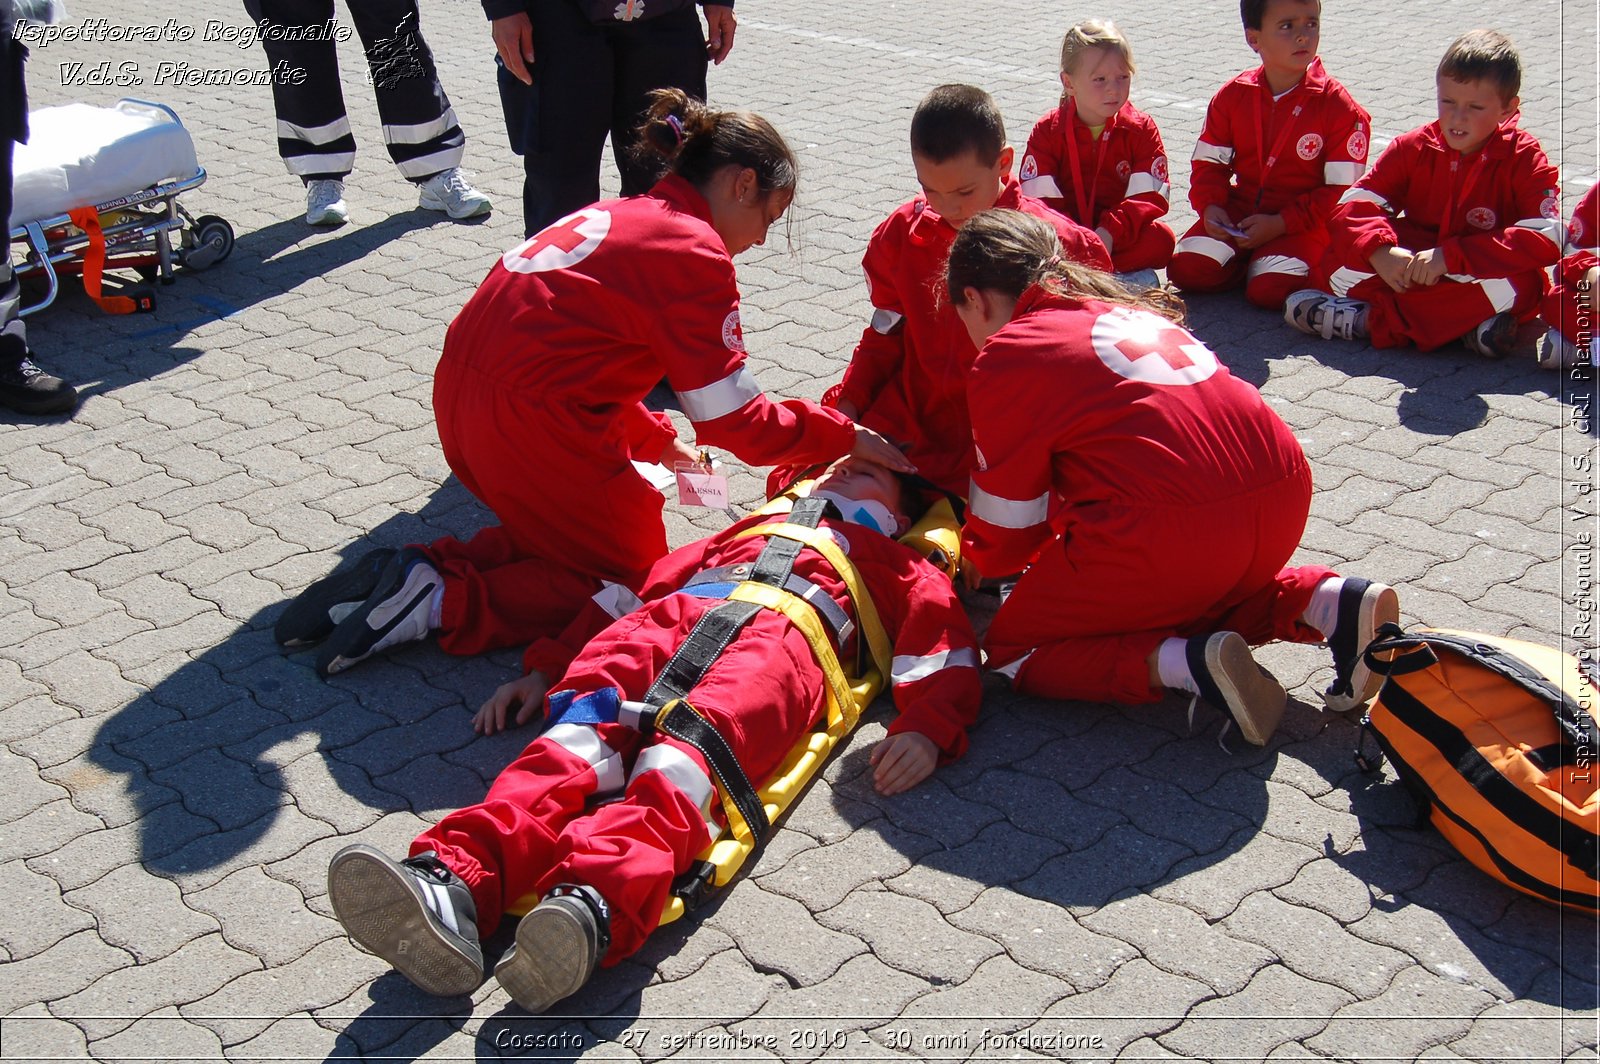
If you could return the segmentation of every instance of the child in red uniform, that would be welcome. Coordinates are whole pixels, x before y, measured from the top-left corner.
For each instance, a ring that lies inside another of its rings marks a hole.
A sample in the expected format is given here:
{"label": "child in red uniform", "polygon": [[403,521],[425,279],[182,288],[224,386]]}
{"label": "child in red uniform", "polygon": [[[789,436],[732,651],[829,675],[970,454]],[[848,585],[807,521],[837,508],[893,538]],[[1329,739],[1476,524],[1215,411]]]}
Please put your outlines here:
{"label": "child in red uniform", "polygon": [[1554,369],[1579,365],[1594,365],[1593,351],[1596,287],[1600,282],[1600,259],[1593,250],[1600,246],[1600,183],[1591,187],[1578,204],[1566,232],[1566,255],[1557,267],[1555,284],[1544,300],[1540,316],[1549,328],[1540,345],[1538,359],[1541,365]]}
{"label": "child in red uniform", "polygon": [[1279,310],[1290,293],[1302,288],[1327,246],[1326,219],[1342,192],[1364,172],[1371,118],[1340,83],[1327,75],[1316,55],[1320,32],[1319,0],[1241,0],[1247,44],[1260,55],[1263,64],[1234,78],[1212,98],[1193,156],[1190,201],[1201,219],[1179,240],[1168,270],[1169,280],[1187,291],[1212,292],[1234,287],[1243,279],[1247,298],[1258,306]]}
{"label": "child in red uniform", "polygon": [[1112,21],[1092,19],[1068,29],[1062,44],[1060,77],[1063,89],[1062,104],[1039,120],[1030,134],[1020,170],[1021,189],[1083,225],[1093,227],[1111,255],[1114,269],[1131,282],[1149,286],[1159,283],[1154,271],[1167,267],[1176,241],[1170,228],[1158,220],[1169,211],[1168,159],[1155,121],[1128,101],[1134,62],[1129,41]]}
{"label": "child in red uniform", "polygon": [[823,401],[901,444],[922,475],[948,492],[964,492],[972,463],[964,381],[976,350],[941,292],[944,261],[954,234],[969,217],[998,204],[1048,219],[1056,229],[1070,258],[1108,270],[1112,264],[1098,236],[1021,192],[1011,173],[1014,151],[1005,141],[1004,123],[990,94],[969,85],[942,85],[920,102],[911,122],[911,158],[924,193],[898,209],[872,233],[863,261],[873,313],[840,384]]}
{"label": "child in red uniform", "polygon": [[776,129],[753,113],[711,111],[677,90],[656,91],[641,135],[670,161],[670,172],[646,195],[597,203],[565,218],[505,254],[450,326],[436,375],[433,401],[444,454],[454,473],[501,521],[463,542],[447,536],[423,548],[370,553],[354,566],[312,585],[278,621],[277,638],[288,646],[325,640],[316,658],[319,672],[336,673],[380,650],[436,632],[447,653],[472,654],[558,632],[604,581],[634,588],[667,547],[660,495],[630,463],[693,456],[677,439],[670,421],[641,402],[665,375],[702,444],[725,447],[750,464],[827,461],[848,452],[909,469],[897,450],[839,413],[806,401],[771,402],[747,369],[732,256],[760,243],[793,199],[796,161]]}
{"label": "child in red uniform", "polygon": [[[336,915],[351,936],[431,994],[468,995],[484,980],[479,937],[493,932],[507,906],[531,894],[545,899],[517,925],[516,945],[494,972],[519,1005],[537,1013],[581,988],[600,959],[609,966],[636,951],[657,924],[672,882],[724,828],[708,765],[700,750],[659,733],[640,734],[640,705],[667,662],[718,599],[694,578],[708,570],[754,563],[769,541],[738,533],[772,518],[753,516],[713,536],[673,552],[653,567],[636,608],[616,619],[596,605],[584,612],[561,639],[530,656],[539,670],[502,688],[477,714],[477,730],[490,733],[550,706],[546,730],[496,780],[482,804],[453,812],[414,840],[404,863],[359,844],[340,850],[329,867],[329,896]],[[981,698],[975,638],[946,575],[872,525],[854,523],[830,507],[819,525],[845,545],[893,643],[892,689],[900,714],[871,755],[876,789],[890,795],[916,785],[940,763],[961,756]],[[764,608],[739,631],[684,697],[724,737],[748,779],[759,782],[774,771],[802,735],[824,717],[824,677],[806,640],[783,614]],[[855,513],[864,504],[897,533],[909,526],[907,491],[882,467],[849,460],[818,483],[816,491]],[[808,581],[843,618],[853,609],[844,583],[823,556],[807,546],[795,557],[791,577]],[[855,643],[847,634],[837,648],[848,660]],[[558,680],[547,700],[545,676]]]}
{"label": "child in red uniform", "polygon": [[1518,322],[1534,315],[1546,288],[1545,269],[1560,258],[1562,234],[1557,197],[1558,174],[1532,135],[1516,128],[1521,62],[1509,38],[1492,30],[1475,30],[1451,43],[1437,69],[1438,120],[1395,138],[1371,170],[1343,195],[1329,225],[1333,243],[1317,274],[1324,290],[1295,292],[1285,307],[1285,319],[1306,333],[1327,338],[1370,337],[1375,348],[1413,345],[1426,352],[1458,339],[1480,355],[1499,359],[1512,350]]}
{"label": "child in red uniform", "polygon": [[1268,741],[1286,705],[1286,691],[1253,661],[1249,647],[1272,639],[1329,643],[1336,678],[1324,696],[1331,709],[1354,709],[1373,695],[1378,681],[1359,656],[1378,626],[1399,616],[1393,589],[1317,566],[1285,568],[1305,526],[1312,489],[1310,469],[1292,433],[1249,384],[1232,376],[1205,345],[1181,328],[1182,305],[1160,289],[1133,295],[1110,277],[1061,260],[1049,229],[1016,212],[994,211],[972,220],[953,244],[947,280],[952,301],[981,349],[969,380],[976,461],[962,553],[986,577],[1023,572],[986,634],[987,661],[1022,690],[1051,697],[1136,704],[1157,701],[1165,688],[1184,690],[1224,711],[1253,745]]}

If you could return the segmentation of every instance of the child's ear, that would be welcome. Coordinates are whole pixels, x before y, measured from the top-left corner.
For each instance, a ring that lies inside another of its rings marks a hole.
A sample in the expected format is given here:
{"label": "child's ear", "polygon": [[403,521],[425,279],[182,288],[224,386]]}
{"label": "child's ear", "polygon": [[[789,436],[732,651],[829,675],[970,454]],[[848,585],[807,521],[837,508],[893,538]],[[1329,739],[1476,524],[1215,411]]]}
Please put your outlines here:
{"label": "child's ear", "polygon": [[1069,96],[1073,93],[1070,76],[1065,70],[1059,73],[1059,78],[1062,86],[1063,94]]}
{"label": "child's ear", "polygon": [[1256,29],[1245,29],[1245,36],[1247,44],[1251,49],[1259,54],[1259,43],[1260,31]]}
{"label": "child's ear", "polygon": [[997,161],[1000,173],[1003,178],[1010,178],[1015,153],[1013,146],[1007,145],[1002,148]]}
{"label": "child's ear", "polygon": [[1502,122],[1520,110],[1520,96],[1514,96],[1504,107],[1501,117]]}

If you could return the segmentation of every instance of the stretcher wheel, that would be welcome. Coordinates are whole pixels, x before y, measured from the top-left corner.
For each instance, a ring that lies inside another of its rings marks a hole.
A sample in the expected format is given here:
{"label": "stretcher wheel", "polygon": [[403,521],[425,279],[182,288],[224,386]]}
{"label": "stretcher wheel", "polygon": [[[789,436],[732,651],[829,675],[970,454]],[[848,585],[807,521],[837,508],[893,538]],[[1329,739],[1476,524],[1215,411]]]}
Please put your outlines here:
{"label": "stretcher wheel", "polygon": [[235,236],[232,226],[225,220],[217,216],[205,215],[195,220],[193,229],[184,231],[182,238],[183,247],[180,253],[181,264],[192,270],[203,270],[227,258],[234,248]]}

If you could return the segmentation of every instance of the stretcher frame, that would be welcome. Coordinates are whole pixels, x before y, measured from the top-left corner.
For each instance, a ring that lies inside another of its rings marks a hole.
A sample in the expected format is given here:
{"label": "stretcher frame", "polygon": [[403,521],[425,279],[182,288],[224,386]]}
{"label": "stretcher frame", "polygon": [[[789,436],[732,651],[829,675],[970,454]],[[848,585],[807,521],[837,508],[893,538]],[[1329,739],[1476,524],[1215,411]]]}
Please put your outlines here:
{"label": "stretcher frame", "polygon": [[[224,260],[233,250],[235,238],[231,224],[215,215],[192,216],[177,200],[178,196],[205,183],[208,173],[199,165],[190,176],[149,186],[92,206],[98,216],[105,243],[105,269],[134,268],[145,281],[174,282],[174,264],[198,271]],[[83,273],[92,237],[66,212],[10,226],[8,241],[24,246],[20,261],[12,264],[18,279],[45,277],[46,291],[40,300],[20,306],[19,316],[25,317],[52,306],[60,290],[60,275]],[[175,111],[167,105],[129,97],[129,101],[159,108],[182,126]],[[179,234],[176,250],[171,240],[174,233]]]}

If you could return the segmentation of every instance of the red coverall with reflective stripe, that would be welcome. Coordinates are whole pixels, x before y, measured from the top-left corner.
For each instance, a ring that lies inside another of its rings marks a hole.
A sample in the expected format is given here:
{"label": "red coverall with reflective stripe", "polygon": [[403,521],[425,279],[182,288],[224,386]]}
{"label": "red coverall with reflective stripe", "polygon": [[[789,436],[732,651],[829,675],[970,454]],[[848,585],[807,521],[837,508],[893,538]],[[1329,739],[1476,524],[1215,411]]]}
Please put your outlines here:
{"label": "red coverall with reflective stripe", "polygon": [[[482,936],[492,933],[506,906],[566,882],[597,888],[611,906],[613,942],[604,962],[612,964],[635,951],[656,926],[674,877],[686,870],[723,822],[706,764],[694,748],[660,736],[647,739],[623,723],[592,725],[560,724],[534,741],[494,782],[483,803],[451,813],[414,841],[411,854],[433,849],[472,889]],[[893,643],[892,689],[899,713],[888,732],[918,731],[936,742],[943,761],[961,756],[981,699],[975,637],[948,578],[908,548],[866,528],[827,518],[821,524],[846,546]],[[585,693],[615,688],[628,700],[640,700],[700,617],[719,601],[675,592],[698,570],[755,561],[767,541],[762,537],[734,538],[738,530],[773,519],[753,515],[723,532],[675,551],[655,565],[643,590],[645,604],[615,621],[591,603],[559,640],[544,640],[529,650],[529,664],[554,679],[553,689]],[[803,636],[781,614],[764,609],[739,633],[687,697],[727,741],[748,777],[757,784],[773,772],[804,732],[825,717],[823,674]],[[822,557],[806,547],[792,570],[821,588],[853,617],[845,585]],[[620,793],[621,800],[587,808],[591,798]],[[843,649],[843,661],[854,661],[854,639]],[[572,647],[588,641],[574,659]]]}
{"label": "red coverall with reflective stripe", "polygon": [[[839,385],[829,391],[823,402],[850,401],[861,413],[860,422],[899,443],[924,477],[948,491],[965,492],[971,468],[971,432],[966,406],[966,377],[977,351],[954,309],[943,296],[945,263],[956,232],[921,196],[895,210],[872,234],[863,261],[873,313]],[[1106,271],[1112,263],[1097,235],[1021,192],[1015,180],[1008,179],[995,206],[1020,210],[1053,223],[1068,258]]]}
{"label": "red coverall with reflective stripe", "polygon": [[1074,101],[1070,97],[1039,120],[1030,134],[1019,173],[1022,192],[1037,198],[1078,223],[1111,236],[1109,247],[1114,269],[1121,272],[1166,268],[1176,242],[1172,230],[1158,220],[1169,212],[1169,161],[1155,120],[1128,102],[1106,122],[1098,139],[1077,115]]}
{"label": "red coverall with reflective stripe", "polygon": [[975,363],[969,392],[978,462],[973,478],[963,550],[987,577],[1025,571],[988,630],[985,644],[990,666],[1006,666],[1027,655],[1014,679],[1019,689],[1051,697],[1138,704],[1158,700],[1163,693],[1149,685],[1147,657],[1165,638],[1232,629],[1254,644],[1274,638],[1320,643],[1322,635],[1299,621],[1317,584],[1334,573],[1321,566],[1284,568],[1302,535],[1311,497],[1310,471],[1294,436],[1251,385],[1234,377],[1198,339],[1162,317],[1108,303],[1064,299],[1034,287],[1025,292],[1011,321],[988,340]]}
{"label": "red coverall with reflective stripe", "polygon": [[[1533,136],[1516,128],[1514,115],[1471,157],[1447,148],[1436,121],[1395,138],[1367,174],[1342,196],[1330,223],[1331,245],[1318,270],[1318,281],[1325,290],[1369,303],[1368,327],[1374,348],[1414,345],[1425,352],[1452,342],[1498,313],[1510,312],[1523,319],[1533,316],[1546,289],[1545,269],[1559,260],[1563,228],[1559,220],[1558,173]],[[1437,284],[1395,291],[1372,270],[1371,255],[1390,245],[1417,252],[1437,247],[1444,253],[1447,273]]]}
{"label": "red coverall with reflective stripe", "polygon": [[1600,246],[1600,183],[1591,187],[1578,204],[1566,232],[1566,255],[1557,267],[1555,285],[1545,298],[1541,310],[1541,319],[1570,343],[1592,345],[1596,313],[1596,294],[1592,286],[1585,288],[1588,274],[1600,261],[1594,250]]}
{"label": "red coverall with reflective stripe", "polygon": [[1222,291],[1244,280],[1246,296],[1253,304],[1280,310],[1289,294],[1308,286],[1310,275],[1327,247],[1327,218],[1342,192],[1363,173],[1369,145],[1370,116],[1315,59],[1297,86],[1275,101],[1260,67],[1240,74],[1214,95],[1193,153],[1190,202],[1202,219],[1207,206],[1223,205],[1235,223],[1252,214],[1282,214],[1287,233],[1252,250],[1240,250],[1232,239],[1216,240],[1199,221],[1180,239],[1168,268],[1169,280],[1186,291]]}
{"label": "red coverall with reflective stripe", "polygon": [[850,451],[854,432],[846,417],[807,401],[770,402],[746,367],[734,267],[698,190],[670,175],[647,195],[597,203],[559,221],[504,255],[450,326],[436,374],[434,404],[441,442],[451,470],[501,521],[464,542],[447,536],[426,548],[445,580],[440,646],[451,653],[472,654],[558,632],[604,579],[635,587],[667,547],[660,494],[635,471],[629,459],[655,461],[675,433],[667,417],[646,410],[640,401],[665,376],[703,444],[725,448],[751,464],[828,461]]}

